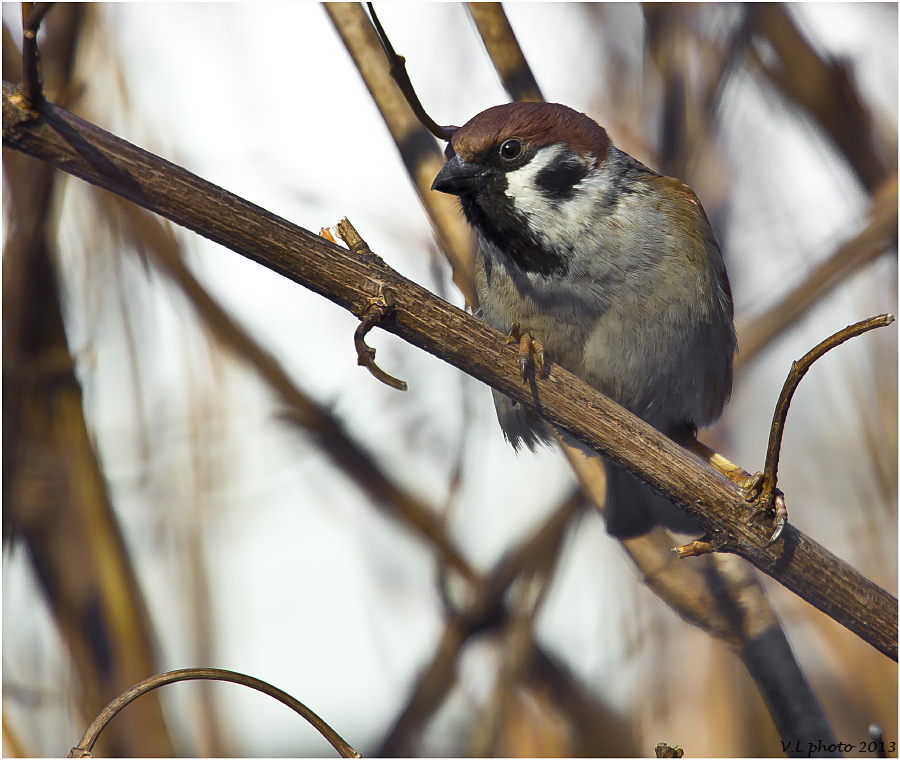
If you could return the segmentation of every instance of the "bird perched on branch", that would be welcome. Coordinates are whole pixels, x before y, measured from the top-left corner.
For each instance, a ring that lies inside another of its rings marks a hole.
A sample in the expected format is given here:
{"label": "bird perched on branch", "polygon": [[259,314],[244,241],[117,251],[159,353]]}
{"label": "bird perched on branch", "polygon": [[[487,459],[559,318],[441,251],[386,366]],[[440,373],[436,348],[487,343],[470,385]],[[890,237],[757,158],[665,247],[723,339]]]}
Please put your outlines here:
{"label": "bird perched on branch", "polygon": [[[512,103],[487,109],[453,132],[446,150],[446,163],[434,181],[432,189],[459,196],[466,219],[478,235],[480,250],[476,263],[476,283],[485,321],[521,343],[523,379],[529,366],[540,372],[544,362],[556,362],[678,442],[687,440],[719,417],[731,392],[733,359],[736,349],[732,297],[722,255],[701,204],[691,189],[677,180],[659,175],[613,145],[604,129],[585,115],[563,105],[547,103]],[[678,530],[696,529],[696,524],[624,470],[608,461],[607,530],[620,538],[641,534],[659,522]],[[511,445],[533,447],[551,436],[547,423],[495,390],[494,396],[500,424]]]}

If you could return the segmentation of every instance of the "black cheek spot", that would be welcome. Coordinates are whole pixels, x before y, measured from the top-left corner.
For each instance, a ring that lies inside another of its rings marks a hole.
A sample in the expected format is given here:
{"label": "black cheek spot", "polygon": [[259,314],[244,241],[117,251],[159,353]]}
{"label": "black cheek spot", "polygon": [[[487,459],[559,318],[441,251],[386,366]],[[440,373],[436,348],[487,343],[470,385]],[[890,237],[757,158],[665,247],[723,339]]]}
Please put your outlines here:
{"label": "black cheek spot", "polygon": [[563,153],[555,158],[552,162],[538,172],[536,179],[537,186],[548,199],[558,201],[571,199],[575,193],[575,186],[588,174],[588,167],[574,156]]}

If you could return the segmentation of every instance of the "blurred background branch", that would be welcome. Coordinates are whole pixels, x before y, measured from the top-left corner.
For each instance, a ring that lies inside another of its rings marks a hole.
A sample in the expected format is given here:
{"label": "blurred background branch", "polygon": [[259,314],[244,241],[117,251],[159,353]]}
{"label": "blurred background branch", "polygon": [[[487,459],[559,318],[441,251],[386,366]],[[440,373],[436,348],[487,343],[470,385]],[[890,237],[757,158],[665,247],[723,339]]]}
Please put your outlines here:
{"label": "blurred background branch", "polygon": [[[3,523],[5,541],[17,536],[27,549],[78,675],[81,715],[87,719],[126,687],[156,671],[155,633],[83,415],[82,394],[67,339],[57,273],[58,216],[53,210],[66,179],[52,168],[4,150],[4,176],[12,198],[3,256]],[[49,41],[42,50],[45,82],[52,99],[66,103],[73,95],[73,64],[84,20],[84,6],[64,5],[47,19]],[[173,752],[158,700],[153,697],[126,716],[105,740],[102,751],[121,756],[155,755],[170,756]],[[4,60],[15,58],[4,35]],[[147,737],[139,746],[129,737]]]}

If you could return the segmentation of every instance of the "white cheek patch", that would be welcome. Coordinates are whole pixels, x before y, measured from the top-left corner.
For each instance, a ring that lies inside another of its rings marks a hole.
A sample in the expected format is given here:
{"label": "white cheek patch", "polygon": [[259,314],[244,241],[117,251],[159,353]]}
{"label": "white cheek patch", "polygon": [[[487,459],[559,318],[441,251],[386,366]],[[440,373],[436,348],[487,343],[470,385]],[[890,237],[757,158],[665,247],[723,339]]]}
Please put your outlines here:
{"label": "white cheek patch", "polygon": [[540,149],[528,163],[521,167],[506,174],[507,186],[505,193],[512,202],[517,211],[527,216],[539,215],[543,216],[552,212],[554,203],[538,188],[537,177],[540,172],[552,163],[555,158],[563,151],[563,146],[558,144],[546,148]]}
{"label": "white cheek patch", "polygon": [[558,144],[539,150],[528,164],[506,174],[507,184],[505,194],[512,202],[515,208],[525,219],[531,232],[546,245],[556,247],[566,247],[578,242],[586,226],[594,224],[597,207],[597,199],[602,197],[609,181],[604,172],[595,170],[593,161],[588,175],[574,186],[575,193],[564,200],[552,199],[539,187],[537,179],[540,172],[552,163],[565,149],[563,145]]}

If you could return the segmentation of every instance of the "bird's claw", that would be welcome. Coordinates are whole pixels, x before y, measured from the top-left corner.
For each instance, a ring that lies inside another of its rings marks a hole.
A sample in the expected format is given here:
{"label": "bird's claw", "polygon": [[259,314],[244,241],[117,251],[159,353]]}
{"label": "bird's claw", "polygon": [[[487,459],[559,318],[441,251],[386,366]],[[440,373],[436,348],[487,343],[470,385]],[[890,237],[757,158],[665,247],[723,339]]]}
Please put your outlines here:
{"label": "bird's claw", "polygon": [[788,514],[783,493],[776,489],[774,501],[775,519],[775,523],[773,532],[770,538],[763,546],[764,549],[774,544],[780,537],[788,519]]}
{"label": "bird's claw", "polygon": [[774,528],[771,535],[762,548],[766,548],[774,544],[780,537],[788,520],[788,513],[783,492],[775,487],[772,492],[772,499],[770,503],[762,503],[762,498],[766,491],[765,483],[766,479],[764,474],[759,472],[741,484],[745,499],[748,501],[757,503],[759,507],[749,518],[748,523],[754,521],[762,516],[774,512]]}
{"label": "bird's claw", "polygon": [[518,364],[521,378],[523,382],[527,382],[529,365],[533,366],[536,375],[541,376],[545,363],[544,348],[542,344],[536,340],[527,332],[522,333],[519,323],[513,323],[507,338],[507,344],[517,342],[519,346],[519,353]]}

